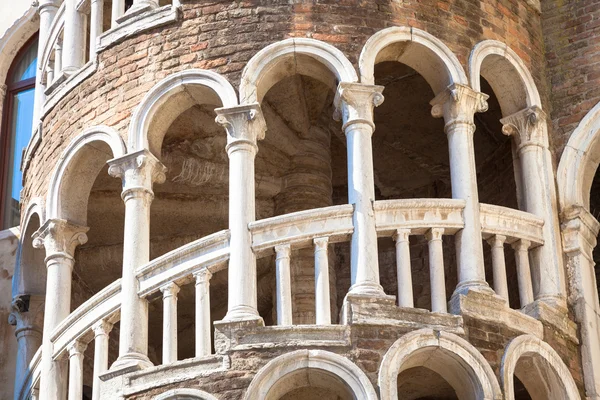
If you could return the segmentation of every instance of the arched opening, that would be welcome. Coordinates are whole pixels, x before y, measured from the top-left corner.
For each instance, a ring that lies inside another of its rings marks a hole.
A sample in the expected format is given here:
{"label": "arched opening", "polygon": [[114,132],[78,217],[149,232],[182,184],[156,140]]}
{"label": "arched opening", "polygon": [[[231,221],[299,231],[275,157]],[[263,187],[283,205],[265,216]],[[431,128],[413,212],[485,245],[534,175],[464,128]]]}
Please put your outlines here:
{"label": "arched opening", "polygon": [[[240,89],[240,97],[246,101],[259,101],[266,122],[267,132],[264,140],[259,141],[256,162],[256,200],[257,220],[312,209],[348,203],[346,142],[340,123],[333,120],[335,92],[339,81],[356,81],[356,75],[352,66],[338,50],[327,44],[309,39],[292,39],[273,44],[260,52],[247,64]],[[315,324],[315,258],[313,246],[291,250],[290,262],[292,289],[292,324]],[[349,246],[345,244],[328,244],[331,322],[337,323],[339,307],[350,285],[350,272],[343,260],[349,260]],[[275,292],[275,257],[263,257],[258,260],[258,304],[259,312],[268,326],[277,320]]]}
{"label": "arched opening", "polygon": [[308,368],[286,375],[272,387],[265,399],[280,400],[306,400],[319,398],[325,400],[352,400],[356,399],[349,388],[338,378],[333,375],[321,370],[313,369]]}
{"label": "arched opening", "polygon": [[453,334],[423,329],[404,335],[393,344],[385,355],[380,368],[379,377],[380,392],[382,400],[403,399],[459,399],[464,400],[473,399],[500,399],[502,395],[493,371],[485,359],[473,346],[463,339]]}
{"label": "arched opening", "polygon": [[[227,135],[223,127],[215,122],[215,108],[231,106],[237,104],[235,92],[224,78],[209,71],[189,70],[169,76],[155,86],[141,103],[132,120],[130,131],[130,143],[135,149],[147,148],[167,167],[165,183],[153,185],[154,198],[152,202],[150,217],[150,259],[154,259],[193,241],[228,228],[229,184],[229,163],[226,151]],[[192,358],[195,354],[195,286],[190,280],[181,286],[177,296],[178,360]],[[163,294],[159,291],[149,298],[149,327],[148,356],[155,365],[163,363],[162,354],[163,332]],[[211,304],[211,322],[223,319],[227,310],[227,296],[216,295],[227,292],[227,270],[222,270],[213,274],[210,280]]]}
{"label": "arched opening", "polygon": [[514,339],[507,345],[501,364],[501,377],[503,382],[505,395],[508,400],[524,400],[529,399],[536,400],[546,399],[550,400],[567,399],[579,399],[580,397],[577,387],[568,369],[556,352],[546,343],[530,335],[523,335]]}

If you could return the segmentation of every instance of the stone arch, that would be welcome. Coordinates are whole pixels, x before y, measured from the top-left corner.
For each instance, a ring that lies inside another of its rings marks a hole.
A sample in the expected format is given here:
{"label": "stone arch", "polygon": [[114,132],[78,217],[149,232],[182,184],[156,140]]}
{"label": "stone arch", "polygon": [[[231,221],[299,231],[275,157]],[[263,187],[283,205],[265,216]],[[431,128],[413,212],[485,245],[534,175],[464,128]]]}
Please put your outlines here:
{"label": "stone arch", "polygon": [[[500,368],[501,383],[507,400],[514,400],[513,375],[517,374],[534,400],[551,399],[580,399],[578,389],[567,367],[553,348],[538,338],[531,335],[522,335],[509,342],[505,349]],[[534,374],[529,367],[525,373],[519,374],[518,369],[518,362],[525,358],[530,359],[539,374]]]}
{"label": "stone arch", "polygon": [[522,60],[507,44],[494,40],[486,40],[477,44],[472,50],[469,61],[469,80],[472,88],[477,92],[481,91],[481,75],[487,80],[497,97],[504,116],[508,116],[527,108],[535,106],[542,108],[540,96],[534,80],[530,72]]}
{"label": "stone arch", "polygon": [[217,400],[216,397],[204,391],[196,389],[189,389],[183,388],[181,389],[173,389],[158,395],[152,399],[157,400],[191,400],[195,399],[206,400]]}
{"label": "stone arch", "polygon": [[397,61],[409,66],[422,75],[432,88],[436,95],[452,84],[459,84],[468,85],[468,81],[463,68],[456,56],[443,42],[426,32],[413,27],[391,27],[378,32],[367,41],[360,55],[359,64],[362,84],[375,84],[374,71],[376,64],[385,61]]}
{"label": "stone arch", "polygon": [[48,219],[63,219],[82,226],[86,226],[87,216],[87,201],[96,176],[110,158],[117,158],[126,154],[126,146],[118,133],[111,128],[104,126],[99,126],[87,129],[75,138],[71,142],[63,152],[57,163],[57,166],[51,178],[47,198],[47,208],[46,215]]}
{"label": "stone arch", "polygon": [[358,77],[353,66],[341,51],[329,44],[311,38],[294,38],[285,40],[269,45],[253,56],[244,69],[240,85],[240,104],[260,103],[270,88],[283,79],[294,74],[301,74],[310,76],[327,84],[334,84],[325,78],[333,74],[338,82],[358,82]]}
{"label": "stone arch", "polygon": [[430,369],[438,374],[452,386],[460,399],[502,399],[502,392],[492,369],[485,359],[478,350],[465,340],[454,334],[428,329],[421,329],[405,335],[396,341],[390,348],[384,357],[380,368],[379,377],[380,396],[382,400],[394,400],[398,399],[397,377],[403,371],[413,367],[422,366]]}
{"label": "stone arch", "polygon": [[128,139],[129,148],[133,151],[147,149],[160,159],[161,145],[166,131],[176,118],[185,110],[196,104],[220,104],[224,107],[232,107],[238,104],[236,93],[230,83],[222,76],[214,72],[206,70],[192,69],[170,75],[155,85],[146,95],[134,112],[129,128]]}
{"label": "stone arch", "polygon": [[557,172],[559,199],[562,211],[575,207],[582,207],[589,211],[591,186],[597,169],[600,163],[600,101],[581,121],[571,135],[561,157]]}
{"label": "stone arch", "polygon": [[243,400],[277,400],[282,395],[286,394],[290,388],[286,386],[286,378],[301,374],[306,374],[305,379],[310,380],[310,374],[320,372],[335,379],[339,387],[343,385],[356,400],[377,400],[377,395],[369,379],[361,369],[349,360],[337,354],[322,350],[299,350],[278,357],[272,360],[259,370],[246,392]]}
{"label": "stone arch", "polygon": [[12,293],[13,297],[21,295],[43,295],[45,292],[46,280],[46,267],[44,262],[45,252],[41,249],[34,248],[32,234],[44,224],[45,218],[44,200],[41,198],[33,198],[29,203],[25,209],[21,224],[22,230],[17,251],[16,266],[12,282]]}

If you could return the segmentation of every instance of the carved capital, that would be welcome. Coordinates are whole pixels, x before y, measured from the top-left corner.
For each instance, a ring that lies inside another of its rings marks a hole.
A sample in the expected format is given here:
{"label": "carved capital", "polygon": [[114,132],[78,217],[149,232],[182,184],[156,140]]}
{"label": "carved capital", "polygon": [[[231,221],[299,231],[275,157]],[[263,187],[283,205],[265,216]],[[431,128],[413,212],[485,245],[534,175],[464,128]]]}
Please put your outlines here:
{"label": "carved capital", "polygon": [[447,133],[454,126],[458,124],[466,124],[471,125],[474,129],[474,114],[487,111],[488,107],[487,100],[489,96],[483,93],[477,92],[467,86],[459,84],[453,84],[436,96],[430,103],[432,107],[431,115],[435,118],[439,118],[443,117],[445,121],[445,129]]}
{"label": "carved capital", "polygon": [[405,242],[409,242],[409,238],[411,233],[411,229],[397,229],[393,236],[393,239],[397,242],[395,243]]}
{"label": "carved capital", "polygon": [[283,244],[281,245],[275,246],[276,258],[276,260],[285,259],[285,258],[289,259],[290,257],[291,252],[291,248],[290,244]]}
{"label": "carved capital", "polygon": [[76,341],[71,342],[67,347],[69,353],[69,357],[78,356],[82,356],[85,351],[87,347],[87,343],[85,343],[79,340],[74,340]]}
{"label": "carved capital", "polygon": [[563,246],[565,253],[571,256],[577,255],[578,253],[583,254],[591,260],[593,260],[592,252],[597,243],[597,236],[600,229],[600,224],[589,211],[582,207],[578,206],[574,206],[564,211],[561,215],[561,230],[563,241]]}
{"label": "carved capital", "polygon": [[334,119],[343,121],[343,130],[345,131],[347,126],[357,123],[363,123],[368,124],[374,131],[373,112],[374,108],[382,104],[384,100],[383,92],[384,86],[369,85],[356,83],[341,82],[338,87],[334,101],[335,108]]}
{"label": "carved capital", "polygon": [[33,246],[36,248],[45,248],[47,257],[62,256],[72,259],[74,255],[75,249],[78,246],[86,243],[88,239],[86,234],[89,228],[77,225],[65,220],[59,219],[49,219],[33,235]]}
{"label": "carved capital", "polygon": [[266,130],[266,124],[259,104],[255,103],[248,105],[238,106],[227,108],[219,108],[215,109],[217,116],[215,121],[224,127],[227,133],[227,144],[226,149],[229,153],[244,147],[248,147],[254,151],[257,151],[257,141],[264,139]]}
{"label": "carved capital", "polygon": [[504,244],[506,241],[507,237],[503,235],[493,235],[486,240],[489,245],[493,248],[504,248]]}
{"label": "carved capital", "polygon": [[514,114],[500,120],[503,126],[502,131],[506,136],[511,136],[515,139],[518,149],[532,145],[544,147],[548,146],[545,130],[546,115],[539,107],[535,106],[520,111]]}
{"label": "carved capital", "polygon": [[195,277],[196,281],[196,285],[204,284],[208,284],[210,280],[212,277],[212,273],[207,269],[201,269],[201,270],[194,273],[193,276]]}
{"label": "carved capital", "polygon": [[315,251],[326,251],[328,247],[329,239],[328,237],[319,237],[321,238],[316,238],[313,240],[315,248]]}
{"label": "carved capital", "polygon": [[429,230],[428,230],[425,236],[428,241],[441,241],[444,233],[444,228],[433,228]]}
{"label": "carved capital", "polygon": [[122,199],[126,200],[130,196],[134,196],[142,194],[146,194],[153,196],[152,187],[154,183],[163,183],[166,179],[166,173],[167,169],[152,153],[147,150],[141,150],[136,152],[128,154],[122,157],[114,159],[108,161],[109,167],[109,173],[111,176],[121,178],[123,183]]}
{"label": "carved capital", "polygon": [[101,320],[92,325],[92,329],[94,333],[94,337],[98,337],[99,336],[104,335],[108,336],[113,328],[113,324],[112,324],[105,320]]}
{"label": "carved capital", "polygon": [[163,294],[163,298],[172,297],[176,297],[180,290],[179,286],[173,282],[170,282],[160,287],[160,289]]}
{"label": "carved capital", "polygon": [[9,324],[16,327],[15,334],[18,337],[33,334],[37,335],[41,338],[43,326],[44,308],[44,296],[34,295],[20,295],[13,298],[11,305],[12,312],[9,316]]}

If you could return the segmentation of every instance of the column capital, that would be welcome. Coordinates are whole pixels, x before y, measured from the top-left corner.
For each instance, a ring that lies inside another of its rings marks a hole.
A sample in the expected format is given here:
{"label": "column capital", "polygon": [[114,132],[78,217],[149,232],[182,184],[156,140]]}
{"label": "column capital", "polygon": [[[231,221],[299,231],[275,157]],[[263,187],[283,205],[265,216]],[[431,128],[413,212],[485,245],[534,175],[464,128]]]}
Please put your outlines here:
{"label": "column capital", "polygon": [[217,116],[215,121],[226,129],[227,135],[227,144],[226,149],[228,153],[235,150],[244,145],[251,147],[254,151],[258,151],[257,144],[258,140],[264,139],[266,130],[266,123],[259,104],[254,102],[253,104],[237,106],[226,108],[219,108],[215,109]]}
{"label": "column capital", "polygon": [[275,246],[276,258],[277,259],[285,258],[289,258],[291,253],[291,248],[290,244],[283,244]]}
{"label": "column capital", "polygon": [[516,251],[528,251],[531,246],[531,242],[529,240],[521,239],[522,240],[518,240],[511,244],[511,247]]}
{"label": "column capital", "polygon": [[113,324],[105,320],[101,320],[92,325],[92,329],[94,333],[95,338],[99,336],[104,335],[108,336],[113,328]]}
{"label": "column capital", "polygon": [[458,84],[453,84],[438,94],[430,103],[432,107],[431,115],[435,118],[439,118],[443,117],[445,121],[445,130],[456,124],[465,124],[474,125],[474,114],[487,111],[488,107],[487,99],[490,97],[483,93],[475,91],[466,85]]}
{"label": "column capital", "polygon": [[485,240],[492,247],[503,247],[505,242],[506,242],[507,237],[503,235],[494,235]]}
{"label": "column capital", "polygon": [[411,229],[397,229],[393,235],[393,239],[397,242],[405,242],[409,241],[409,237],[411,233]]}
{"label": "column capital", "polygon": [[358,83],[341,82],[338,86],[335,97],[334,102],[335,107],[334,118],[343,122],[343,129],[345,132],[347,126],[356,123],[367,123],[374,131],[373,112],[374,108],[382,104],[384,100],[383,91],[385,86],[369,85]]}
{"label": "column capital", "polygon": [[70,357],[82,355],[85,351],[87,347],[87,344],[80,340],[74,340],[74,341],[70,343],[67,347],[68,352]]}
{"label": "column capital", "polygon": [[52,8],[58,9],[61,3],[57,0],[33,0],[35,1],[31,4],[35,7],[37,7],[38,13],[42,13],[45,9]]}
{"label": "column capital", "polygon": [[548,147],[548,141],[543,128],[546,121],[546,115],[540,107],[533,106],[501,119],[500,121],[503,125],[502,130],[503,134],[514,137],[519,150],[527,146],[533,145],[543,147]]}
{"label": "column capital", "polygon": [[8,319],[9,324],[15,326],[15,334],[17,338],[23,335],[34,333],[41,337],[43,328],[44,306],[44,296],[34,295],[21,295],[14,297],[11,303],[11,312]]}
{"label": "column capital", "polygon": [[318,251],[328,250],[327,249],[327,247],[329,242],[329,238],[327,237],[322,237],[318,238],[315,238],[313,241],[315,246],[315,250]]}
{"label": "column capital", "polygon": [[179,292],[181,287],[173,282],[170,282],[160,287],[160,290],[163,294],[163,298],[171,297],[175,297]]}
{"label": "column capital", "polygon": [[426,232],[425,236],[428,241],[434,241],[438,240],[441,241],[444,233],[444,228],[432,228]]}
{"label": "column capital", "polygon": [[167,168],[149,151],[144,149],[108,161],[109,167],[108,171],[111,176],[121,178],[123,182],[122,197],[124,201],[128,196],[140,193],[145,193],[153,196],[152,187],[154,183],[163,183],[166,179],[166,174]]}
{"label": "column capital", "polygon": [[77,225],[62,219],[49,219],[33,235],[33,246],[36,248],[45,248],[47,257],[46,259],[56,256],[63,256],[72,259],[74,255],[75,249],[78,245],[82,245],[86,243],[88,239],[86,234],[89,228]]}
{"label": "column capital", "polygon": [[212,277],[213,274],[207,269],[204,268],[199,271],[193,273],[193,275],[196,280],[196,285],[198,285],[204,283],[208,283]]}

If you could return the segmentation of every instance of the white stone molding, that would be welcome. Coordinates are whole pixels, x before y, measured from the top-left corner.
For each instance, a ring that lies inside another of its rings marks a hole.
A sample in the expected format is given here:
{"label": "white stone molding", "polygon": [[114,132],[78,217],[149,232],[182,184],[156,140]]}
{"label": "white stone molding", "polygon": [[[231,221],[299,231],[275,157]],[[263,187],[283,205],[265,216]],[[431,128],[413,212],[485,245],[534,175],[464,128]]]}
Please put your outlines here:
{"label": "white stone molding", "polygon": [[[95,178],[98,173],[107,161],[106,153],[95,149],[94,145],[103,143],[108,146],[114,157],[122,157],[126,151],[123,141],[116,131],[111,128],[103,126],[99,126],[86,129],[79,135],[73,139],[63,152],[57,163],[50,181],[46,203],[47,208],[46,213],[48,219],[63,218],[85,226],[87,218],[87,200]],[[81,176],[85,171],[87,178]]]}
{"label": "white stone molding", "polygon": [[384,99],[382,94],[384,87],[355,83],[341,82],[338,86],[334,103],[336,110],[335,114],[342,117],[343,129],[346,137],[348,181],[348,203],[354,206],[353,219],[354,230],[351,241],[351,287],[348,293],[383,297],[385,292],[380,284],[376,225],[373,204],[375,200],[375,190],[372,143],[372,136],[375,129],[373,118],[373,109],[382,104]]}
{"label": "white stone molding", "polygon": [[235,91],[229,82],[222,76],[214,72],[206,70],[192,69],[170,75],[155,85],[145,96],[133,113],[128,132],[128,146],[131,151],[136,151],[147,149],[151,151],[155,156],[159,157],[163,137],[171,123],[184,111],[195,104],[213,104],[225,107],[235,107],[238,103]]}
{"label": "white stone molding", "polygon": [[[534,400],[571,400],[580,399],[579,391],[567,367],[556,352],[551,346],[540,339],[530,335],[522,335],[511,340],[506,346],[500,367],[500,379],[506,400],[514,400],[514,394],[513,377],[517,371],[517,376],[525,386],[528,392]],[[529,358],[533,363],[533,367],[524,367],[523,371],[518,370],[519,360]]]}
{"label": "white stone molding", "polygon": [[337,83],[344,82],[358,82],[358,77],[354,68],[342,52],[330,44],[309,38],[290,38],[270,45],[264,48],[252,57],[243,70],[239,90],[241,104],[261,103],[264,96],[270,88],[286,77],[296,74],[308,75],[330,86],[335,84],[329,77],[333,74]]}
{"label": "white stone molding", "polygon": [[228,293],[228,309],[225,321],[244,320],[261,320],[257,308],[257,281],[256,256],[252,250],[252,235],[248,225],[256,220],[255,192],[255,157],[258,150],[257,141],[265,137],[266,124],[259,105],[255,103],[247,105],[215,109],[217,116],[215,121],[227,130],[227,142],[226,149],[229,159],[229,211],[230,255],[228,273],[229,278]]}
{"label": "white stone molding", "polygon": [[401,372],[410,368],[421,366],[432,370],[437,373],[451,385],[460,399],[469,400],[501,400],[503,396],[495,374],[489,364],[477,349],[464,339],[451,333],[429,329],[422,329],[405,334],[391,346],[385,355],[380,367],[378,380],[380,391],[381,400],[398,400],[397,377]]}
{"label": "white stone molding", "polygon": [[140,150],[109,161],[109,174],[122,179],[122,196],[125,206],[125,218],[123,252],[123,267],[121,287],[122,302],[119,347],[119,358],[111,367],[111,371],[129,371],[153,366],[147,355],[148,347],[148,305],[147,300],[138,296],[139,282],[136,276],[138,268],[148,263],[150,258],[150,208],[154,195],[152,188],[154,183],[161,183],[165,181],[166,168],[149,150]]}
{"label": "white stone molding", "polygon": [[[344,357],[328,351],[318,350],[299,350],[278,357],[270,361],[258,371],[247,390],[243,398],[245,400],[276,400],[289,391],[289,388],[285,387],[285,380],[287,376],[302,374],[306,386],[310,385],[310,374],[322,372],[331,376],[342,386],[348,387],[354,399],[369,400],[378,400],[377,395],[369,379],[361,369],[352,362]],[[334,389],[332,386],[327,388]]]}
{"label": "white stone molding", "polygon": [[507,244],[511,244],[515,241],[523,239],[531,242],[533,247],[536,247],[544,244],[543,229],[544,221],[541,217],[522,211],[500,206],[480,203],[480,213],[482,230],[484,239],[491,239],[497,235],[504,236]]}
{"label": "white stone molding", "polygon": [[385,61],[397,61],[407,65],[422,75],[432,88],[435,94],[442,92],[447,87],[454,84],[468,85],[467,77],[459,60],[449,48],[437,38],[419,29],[405,26],[406,27],[391,27],[380,31],[373,35],[365,44],[359,58],[359,67],[362,84],[375,84],[374,69],[376,64]]}
{"label": "white stone molding", "polygon": [[600,101],[581,121],[570,136],[569,140],[564,150],[559,163],[557,173],[558,191],[561,211],[565,211],[574,206],[581,206],[589,210],[590,195],[592,182],[600,161]]}
{"label": "white stone molding", "polygon": [[494,40],[485,40],[474,46],[469,59],[469,81],[472,88],[477,92],[481,92],[481,75],[487,80],[497,97],[504,116],[508,116],[526,108],[535,106],[541,108],[542,104],[536,84],[530,72],[522,60],[507,44]]}
{"label": "white stone molding", "polygon": [[464,228],[456,234],[456,247],[459,282],[454,294],[466,292],[472,288],[478,290],[491,291],[485,279],[480,214],[473,134],[475,130],[474,117],[475,113],[487,111],[487,95],[474,91],[467,86],[460,84],[453,84],[437,95],[430,103],[432,107],[432,115],[437,118],[444,117],[445,129],[448,140],[452,193],[452,198],[465,200],[465,206],[463,212]]}
{"label": "white stone molding", "polygon": [[153,400],[186,400],[190,399],[209,400],[218,400],[217,398],[210,394],[204,391],[196,389],[173,389],[168,391],[154,397]]}

